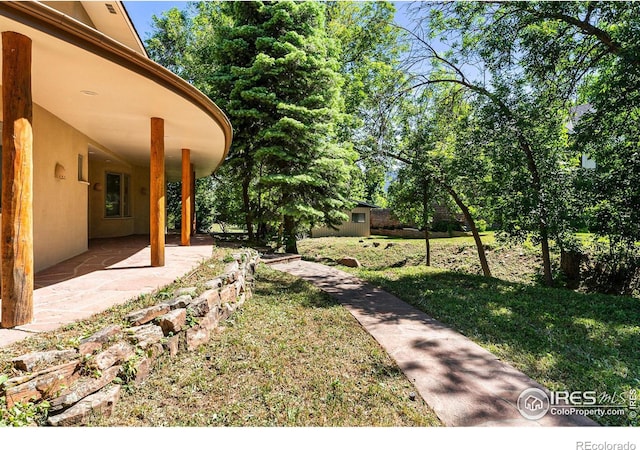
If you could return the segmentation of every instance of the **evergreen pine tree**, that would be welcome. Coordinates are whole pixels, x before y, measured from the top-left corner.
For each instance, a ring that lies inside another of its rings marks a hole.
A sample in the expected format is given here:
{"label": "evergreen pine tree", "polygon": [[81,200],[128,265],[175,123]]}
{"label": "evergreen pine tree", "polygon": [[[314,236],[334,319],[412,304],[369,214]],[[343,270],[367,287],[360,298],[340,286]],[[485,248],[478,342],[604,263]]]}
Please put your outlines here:
{"label": "evergreen pine tree", "polygon": [[347,205],[349,167],[356,160],[353,152],[336,143],[336,128],[343,107],[340,94],[341,81],[334,43],[326,36],[324,6],[316,2],[259,2],[234,2],[222,6],[231,21],[218,30],[215,54],[218,65],[212,74],[211,85],[215,87],[214,98],[221,99],[235,130],[231,164],[235,164],[241,174],[247,226],[250,234],[254,233],[254,222],[277,227],[287,252],[297,252],[296,234],[314,223],[338,224],[346,218],[341,212]]}

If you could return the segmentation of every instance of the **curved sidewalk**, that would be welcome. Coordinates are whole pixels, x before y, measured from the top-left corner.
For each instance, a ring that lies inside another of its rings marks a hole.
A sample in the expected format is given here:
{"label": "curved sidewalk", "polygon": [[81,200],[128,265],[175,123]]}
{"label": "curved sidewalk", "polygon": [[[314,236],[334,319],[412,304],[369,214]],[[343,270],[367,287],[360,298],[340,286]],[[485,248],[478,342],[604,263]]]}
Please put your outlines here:
{"label": "curved sidewalk", "polygon": [[275,269],[292,274],[309,281],[341,302],[370,334],[374,337],[396,362],[424,399],[446,426],[593,426],[598,424],[582,416],[556,416],[548,414],[536,421],[526,419],[517,411],[516,402],[521,392],[528,388],[546,389],[527,376],[501,361],[495,356],[459,333],[388,293],[364,282],[345,272],[319,264],[305,261],[296,261],[270,265]]}

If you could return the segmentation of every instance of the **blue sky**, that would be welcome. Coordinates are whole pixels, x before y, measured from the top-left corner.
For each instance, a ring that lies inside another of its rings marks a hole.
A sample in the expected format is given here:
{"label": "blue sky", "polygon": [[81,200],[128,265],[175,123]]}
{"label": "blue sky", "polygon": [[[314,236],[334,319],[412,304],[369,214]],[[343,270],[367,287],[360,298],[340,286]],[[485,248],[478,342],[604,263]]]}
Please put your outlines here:
{"label": "blue sky", "polygon": [[152,16],[157,15],[159,16],[162,12],[175,7],[182,9],[186,8],[187,2],[175,1],[123,1],[124,5],[141,39],[144,41],[148,38],[151,32]]}
{"label": "blue sky", "polygon": [[[155,15],[159,16],[162,12],[175,7],[179,9],[184,9],[188,2],[184,1],[123,1],[124,4],[143,42],[148,38],[151,32],[152,16]],[[395,2],[397,10],[396,17],[400,23],[404,20],[403,10],[408,4],[408,2]]]}

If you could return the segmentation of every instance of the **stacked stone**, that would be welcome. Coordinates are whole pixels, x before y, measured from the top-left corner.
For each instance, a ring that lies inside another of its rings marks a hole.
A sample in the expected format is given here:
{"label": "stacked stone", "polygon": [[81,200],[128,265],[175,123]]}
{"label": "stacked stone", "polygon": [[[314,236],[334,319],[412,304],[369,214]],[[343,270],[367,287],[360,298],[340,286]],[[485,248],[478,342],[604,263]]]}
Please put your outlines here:
{"label": "stacked stone", "polygon": [[183,288],[176,291],[176,297],[146,308],[131,312],[126,318],[129,327],[110,325],[82,341],[73,349],[35,352],[13,359],[15,369],[25,373],[5,381],[0,387],[0,397],[5,396],[7,409],[19,402],[35,402],[48,401],[50,405],[47,424],[53,426],[64,426],[80,424],[95,415],[109,416],[120,396],[120,385],[112,383],[118,376],[122,379],[135,373],[134,379],[126,380],[137,386],[149,376],[156,358],[166,352],[172,356],[184,351],[191,351],[209,341],[212,332],[252,295],[253,276],[259,255],[250,249],[234,255],[234,261],[226,266],[222,275],[206,283],[207,290],[195,297],[196,287]]}

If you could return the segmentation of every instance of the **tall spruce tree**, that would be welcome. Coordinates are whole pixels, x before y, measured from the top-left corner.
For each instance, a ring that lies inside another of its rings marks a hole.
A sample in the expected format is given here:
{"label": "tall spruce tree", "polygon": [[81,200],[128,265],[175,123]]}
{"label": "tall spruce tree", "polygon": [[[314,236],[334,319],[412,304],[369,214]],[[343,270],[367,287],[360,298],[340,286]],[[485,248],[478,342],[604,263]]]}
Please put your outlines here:
{"label": "tall spruce tree", "polygon": [[324,5],[316,2],[234,2],[221,5],[230,22],[218,29],[213,52],[215,66],[210,79],[213,97],[222,103],[234,126],[235,136],[230,163],[237,166],[243,189],[243,199],[248,231],[253,236],[256,222],[259,232],[268,228],[277,229],[287,251],[296,253],[296,233],[314,223],[339,224],[345,217],[341,210],[348,205],[348,168],[355,159],[355,154],[337,143],[335,128],[343,108],[340,93],[342,79],[338,72],[335,47],[325,32]]}

